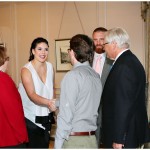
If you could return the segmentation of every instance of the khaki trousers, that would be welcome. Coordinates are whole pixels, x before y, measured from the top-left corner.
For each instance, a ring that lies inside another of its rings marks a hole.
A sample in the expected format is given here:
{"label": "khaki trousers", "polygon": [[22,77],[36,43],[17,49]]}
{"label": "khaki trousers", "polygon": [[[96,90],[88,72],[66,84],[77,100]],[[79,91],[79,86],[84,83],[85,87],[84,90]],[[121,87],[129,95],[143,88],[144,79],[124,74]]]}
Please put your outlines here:
{"label": "khaki trousers", "polygon": [[63,145],[63,149],[89,149],[87,148],[92,149],[97,149],[98,147],[97,148],[97,143],[95,135],[92,135],[88,136],[70,136],[68,142],[66,139]]}

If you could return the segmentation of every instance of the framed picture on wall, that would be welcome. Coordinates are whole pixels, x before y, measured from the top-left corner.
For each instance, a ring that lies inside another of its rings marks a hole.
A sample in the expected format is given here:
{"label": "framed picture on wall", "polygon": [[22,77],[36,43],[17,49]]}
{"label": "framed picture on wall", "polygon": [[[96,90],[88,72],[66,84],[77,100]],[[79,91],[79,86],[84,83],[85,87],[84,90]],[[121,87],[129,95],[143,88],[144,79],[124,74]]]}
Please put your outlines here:
{"label": "framed picture on wall", "polygon": [[72,67],[71,62],[70,64],[70,59],[68,54],[68,50],[70,47],[70,39],[57,39],[59,40],[55,40],[55,44],[56,56],[56,71],[69,71]]}

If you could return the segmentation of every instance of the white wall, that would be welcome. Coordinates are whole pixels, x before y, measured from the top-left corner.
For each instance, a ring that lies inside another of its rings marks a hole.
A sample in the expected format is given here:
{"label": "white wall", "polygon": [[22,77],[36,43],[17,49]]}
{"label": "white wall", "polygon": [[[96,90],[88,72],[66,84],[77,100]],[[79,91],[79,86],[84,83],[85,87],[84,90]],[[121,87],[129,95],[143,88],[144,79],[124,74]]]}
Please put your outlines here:
{"label": "white wall", "polygon": [[50,47],[49,54],[49,60],[53,65],[56,72],[55,75],[55,82],[56,88],[60,88],[60,83],[62,79],[66,72],[57,72],[56,69],[55,44],[55,39],[61,39],[70,38],[74,35],[79,33],[83,33],[91,36],[93,31],[96,27],[101,26],[108,28],[112,28],[117,26],[125,28],[129,34],[131,39],[131,49],[141,61],[145,68],[145,61],[144,30],[143,21],[141,17],[141,2],[104,2],[92,1],[90,2],[27,2],[0,2],[0,36],[2,33],[2,38],[3,42],[6,42],[9,56],[11,57],[10,64],[9,73],[12,77],[18,86],[20,79],[20,70],[23,65],[28,61],[30,45],[34,38],[41,36],[45,37],[49,42]]}

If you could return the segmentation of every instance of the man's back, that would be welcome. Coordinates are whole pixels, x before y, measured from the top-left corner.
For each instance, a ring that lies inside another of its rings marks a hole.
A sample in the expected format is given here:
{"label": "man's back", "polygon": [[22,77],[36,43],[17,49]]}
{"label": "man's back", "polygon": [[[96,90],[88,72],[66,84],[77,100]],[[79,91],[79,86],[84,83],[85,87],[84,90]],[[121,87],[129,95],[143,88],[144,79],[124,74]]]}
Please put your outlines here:
{"label": "man's back", "polygon": [[85,66],[83,65],[77,67],[70,72],[71,76],[74,76],[74,82],[70,84],[76,84],[73,86],[77,86],[78,88],[76,92],[77,96],[75,100],[76,107],[75,105],[76,112],[72,121],[73,123],[73,127],[72,131],[87,131],[92,128],[92,131],[95,131],[97,127],[96,122],[98,113],[97,115],[97,113],[98,107],[100,103],[100,99],[102,91],[102,88],[100,78],[98,74],[89,66]]}

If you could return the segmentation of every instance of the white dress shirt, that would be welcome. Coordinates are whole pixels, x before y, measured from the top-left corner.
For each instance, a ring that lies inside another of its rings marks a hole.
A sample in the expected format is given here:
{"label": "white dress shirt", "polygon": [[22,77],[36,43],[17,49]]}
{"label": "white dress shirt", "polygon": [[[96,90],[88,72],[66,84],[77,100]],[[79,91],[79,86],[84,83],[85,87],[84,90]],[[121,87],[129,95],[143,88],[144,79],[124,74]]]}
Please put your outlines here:
{"label": "white dress shirt", "polygon": [[93,65],[92,67],[95,71],[95,67],[96,63],[98,57],[101,56],[101,58],[100,65],[99,63],[101,70],[100,68],[100,72],[98,72],[101,78],[101,76],[104,64],[106,57],[106,53],[99,54],[95,52],[94,54]]}

